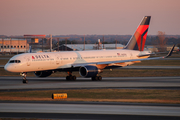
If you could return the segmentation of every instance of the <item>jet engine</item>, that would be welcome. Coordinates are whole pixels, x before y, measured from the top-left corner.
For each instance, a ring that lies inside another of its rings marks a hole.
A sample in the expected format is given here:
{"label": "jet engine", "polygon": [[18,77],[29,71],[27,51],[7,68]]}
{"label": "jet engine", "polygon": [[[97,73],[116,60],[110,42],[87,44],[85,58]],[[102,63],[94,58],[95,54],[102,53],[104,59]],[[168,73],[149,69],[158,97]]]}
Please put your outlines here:
{"label": "jet engine", "polygon": [[50,71],[37,71],[33,73],[38,77],[48,77],[49,76],[54,72]]}
{"label": "jet engine", "polygon": [[80,67],[79,72],[81,76],[86,77],[94,77],[99,73],[102,71],[95,66],[82,66],[84,67]]}

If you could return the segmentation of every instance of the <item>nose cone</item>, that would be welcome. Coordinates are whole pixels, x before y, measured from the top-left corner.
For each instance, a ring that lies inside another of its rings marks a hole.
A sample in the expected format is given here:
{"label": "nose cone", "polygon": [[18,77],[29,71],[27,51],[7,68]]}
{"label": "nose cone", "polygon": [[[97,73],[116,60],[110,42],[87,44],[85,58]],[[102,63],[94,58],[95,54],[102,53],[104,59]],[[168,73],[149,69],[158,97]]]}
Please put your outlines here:
{"label": "nose cone", "polygon": [[14,72],[14,68],[13,70],[14,67],[8,63],[4,66],[4,68],[5,70],[10,72]]}
{"label": "nose cone", "polygon": [[9,67],[8,62],[4,67],[4,68],[6,71],[10,71],[10,65]]}

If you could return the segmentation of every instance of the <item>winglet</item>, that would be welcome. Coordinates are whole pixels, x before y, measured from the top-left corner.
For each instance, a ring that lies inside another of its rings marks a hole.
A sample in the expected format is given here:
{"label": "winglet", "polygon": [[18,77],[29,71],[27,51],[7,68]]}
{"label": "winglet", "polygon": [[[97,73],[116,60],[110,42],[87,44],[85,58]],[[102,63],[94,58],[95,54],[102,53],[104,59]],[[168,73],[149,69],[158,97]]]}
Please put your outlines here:
{"label": "winglet", "polygon": [[169,52],[167,56],[164,57],[166,58],[172,55],[172,53],[174,49],[175,45],[173,45],[173,46]]}

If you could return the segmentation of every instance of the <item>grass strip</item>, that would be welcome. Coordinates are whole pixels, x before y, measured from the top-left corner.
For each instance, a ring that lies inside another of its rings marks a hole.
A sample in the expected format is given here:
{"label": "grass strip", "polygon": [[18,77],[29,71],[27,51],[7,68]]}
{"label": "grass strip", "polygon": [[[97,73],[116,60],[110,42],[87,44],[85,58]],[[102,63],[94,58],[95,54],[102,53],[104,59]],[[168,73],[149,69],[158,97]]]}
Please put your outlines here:
{"label": "grass strip", "polygon": [[161,103],[176,104],[180,104],[180,90],[141,90],[135,89],[131,90],[127,89],[80,89],[76,90],[55,90],[35,91],[31,91],[11,92],[1,92],[0,95],[0,100],[16,100],[39,101],[52,101],[51,95],[53,94],[51,93],[66,93],[68,94],[68,98],[66,99],[59,99],[62,101],[88,101],[107,102],[128,102],[147,103]]}
{"label": "grass strip", "polygon": [[180,66],[180,60],[147,60],[143,61],[139,62],[141,63],[136,63],[132,65],[134,66]]}

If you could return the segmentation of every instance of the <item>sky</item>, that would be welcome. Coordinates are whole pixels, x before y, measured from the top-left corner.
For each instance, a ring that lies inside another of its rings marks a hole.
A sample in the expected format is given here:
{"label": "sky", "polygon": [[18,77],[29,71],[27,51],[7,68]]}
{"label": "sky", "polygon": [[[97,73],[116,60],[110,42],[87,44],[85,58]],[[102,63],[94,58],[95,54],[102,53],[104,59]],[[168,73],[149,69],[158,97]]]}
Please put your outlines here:
{"label": "sky", "polygon": [[130,35],[134,33],[140,22],[144,16],[151,16],[151,20],[148,35],[157,35],[157,32],[160,31],[164,32],[168,35],[180,35],[180,0],[0,0],[0,35],[13,35],[36,34],[41,34],[50,35],[48,34],[57,35],[70,35],[74,34],[81,35],[95,35],[93,34],[102,35]]}

